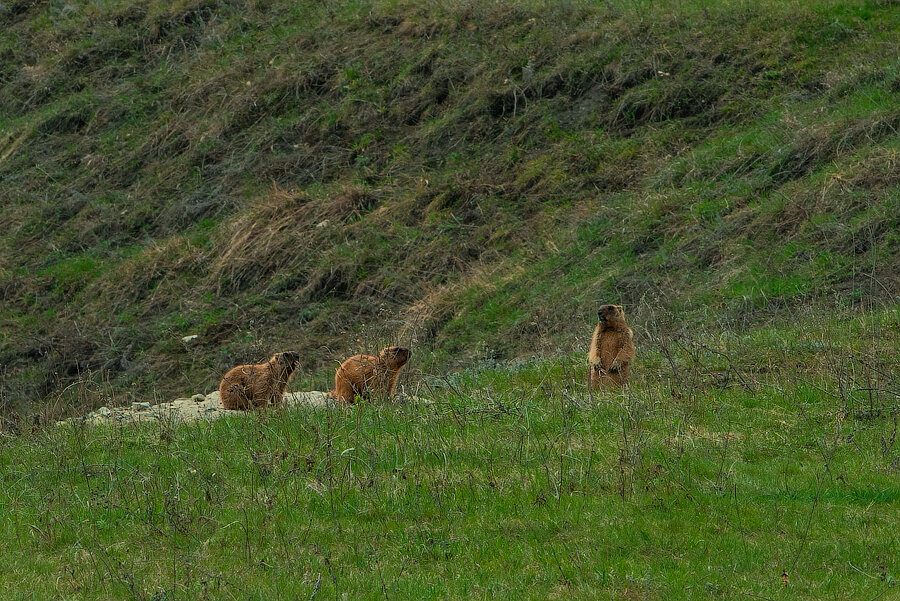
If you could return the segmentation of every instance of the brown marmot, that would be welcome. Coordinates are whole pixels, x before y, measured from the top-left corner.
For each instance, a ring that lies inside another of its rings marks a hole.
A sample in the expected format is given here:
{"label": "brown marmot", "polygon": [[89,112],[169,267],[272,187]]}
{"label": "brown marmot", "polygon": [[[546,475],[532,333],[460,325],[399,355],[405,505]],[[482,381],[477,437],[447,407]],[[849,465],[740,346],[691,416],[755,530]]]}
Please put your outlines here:
{"label": "brown marmot", "polygon": [[408,361],[411,353],[407,348],[392,346],[382,350],[377,357],[368,355],[355,355],[345,360],[339,367],[335,376],[335,388],[328,393],[328,397],[346,403],[353,403],[357,396],[364,398],[370,397],[374,393],[385,399],[392,395],[398,379],[400,371]]}
{"label": "brown marmot", "polygon": [[635,346],[633,340],[633,333],[626,323],[623,307],[618,305],[602,305],[598,311],[598,323],[594,331],[589,354],[590,369],[589,380],[591,389],[596,389],[601,385],[607,386],[612,385],[619,386],[629,384],[631,365],[635,357]]}
{"label": "brown marmot", "polygon": [[274,354],[267,362],[261,364],[241,365],[233,368],[226,373],[220,384],[220,399],[225,409],[236,410],[246,410],[256,407],[262,407],[268,404],[280,405],[287,384],[299,365],[300,357],[299,353],[291,351]]}

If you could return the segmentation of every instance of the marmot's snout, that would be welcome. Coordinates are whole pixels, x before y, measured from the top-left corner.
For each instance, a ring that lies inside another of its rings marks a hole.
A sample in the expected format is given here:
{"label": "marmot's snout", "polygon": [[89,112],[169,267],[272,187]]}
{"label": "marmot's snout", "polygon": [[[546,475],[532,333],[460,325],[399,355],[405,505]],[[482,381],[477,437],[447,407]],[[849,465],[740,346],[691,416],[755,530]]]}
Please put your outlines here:
{"label": "marmot's snout", "polygon": [[410,348],[402,347],[389,347],[384,350],[386,356],[392,356],[398,365],[403,365],[408,361],[411,354]]}

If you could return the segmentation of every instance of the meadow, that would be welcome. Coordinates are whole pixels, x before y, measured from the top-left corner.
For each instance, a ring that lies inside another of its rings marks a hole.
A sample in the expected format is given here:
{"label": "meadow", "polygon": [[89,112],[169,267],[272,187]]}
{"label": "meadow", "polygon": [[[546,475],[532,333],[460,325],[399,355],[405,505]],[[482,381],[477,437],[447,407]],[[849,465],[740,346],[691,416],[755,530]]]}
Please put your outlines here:
{"label": "meadow", "polygon": [[882,310],[826,323],[799,314],[796,324],[752,328],[746,331],[643,336],[631,388],[590,394],[585,385],[585,356],[568,354],[481,365],[457,373],[423,374],[414,363],[402,382],[406,400],[364,403],[352,408],[271,410],[207,421],[99,427],[68,424],[5,440],[0,455],[0,532],[7,543],[0,554],[3,599],[548,599],[889,599],[897,595],[900,444],[897,435],[900,390],[895,358],[900,322],[897,310]]}
{"label": "meadow", "polygon": [[[537,599],[897,599],[900,493],[900,176],[896,1],[504,0],[0,0],[0,599]],[[214,390],[226,369],[291,349],[302,356],[293,390],[328,390],[340,359],[393,343],[414,349],[398,399],[348,408],[270,410],[209,421],[96,426],[55,422],[105,406],[164,401]],[[624,304],[639,349],[631,388],[594,394],[587,390],[586,354],[598,304]]]}

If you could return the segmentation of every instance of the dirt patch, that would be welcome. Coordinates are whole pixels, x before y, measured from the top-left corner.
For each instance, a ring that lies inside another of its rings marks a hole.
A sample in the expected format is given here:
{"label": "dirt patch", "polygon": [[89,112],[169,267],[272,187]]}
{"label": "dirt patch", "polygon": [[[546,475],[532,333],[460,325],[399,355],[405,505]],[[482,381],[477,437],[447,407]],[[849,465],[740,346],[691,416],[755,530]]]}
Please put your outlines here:
{"label": "dirt patch", "polygon": [[[59,424],[84,422],[90,424],[113,423],[135,423],[151,421],[189,421],[204,419],[208,421],[228,415],[245,414],[249,412],[224,409],[219,398],[219,392],[215,391],[207,395],[197,394],[189,398],[181,398],[155,405],[145,402],[135,402],[129,407],[120,407],[114,408],[102,407],[83,417],[72,418],[58,423]],[[318,391],[284,393],[283,400],[283,407],[323,407],[330,406],[334,403],[327,398],[326,393]]]}

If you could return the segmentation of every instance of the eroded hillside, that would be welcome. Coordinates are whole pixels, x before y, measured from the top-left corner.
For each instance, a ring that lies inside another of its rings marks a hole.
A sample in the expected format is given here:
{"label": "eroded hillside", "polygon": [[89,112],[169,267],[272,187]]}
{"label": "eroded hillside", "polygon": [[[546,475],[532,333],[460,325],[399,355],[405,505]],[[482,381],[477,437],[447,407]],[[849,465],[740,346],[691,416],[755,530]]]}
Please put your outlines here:
{"label": "eroded hillside", "polygon": [[123,396],[170,395],[212,386],[225,368],[288,346],[302,352],[305,374],[323,373],[345,352],[389,341],[412,343],[444,367],[576,346],[589,334],[594,305],[602,299],[625,304],[637,324],[665,313],[682,321],[743,327],[799,306],[854,308],[896,304],[900,269],[900,113],[896,34],[900,4],[884,1],[691,5],[687,3],[394,2],[182,1],[38,2],[15,0],[0,5],[0,360],[3,366],[0,400],[10,409],[58,396],[73,382],[90,379]]}

